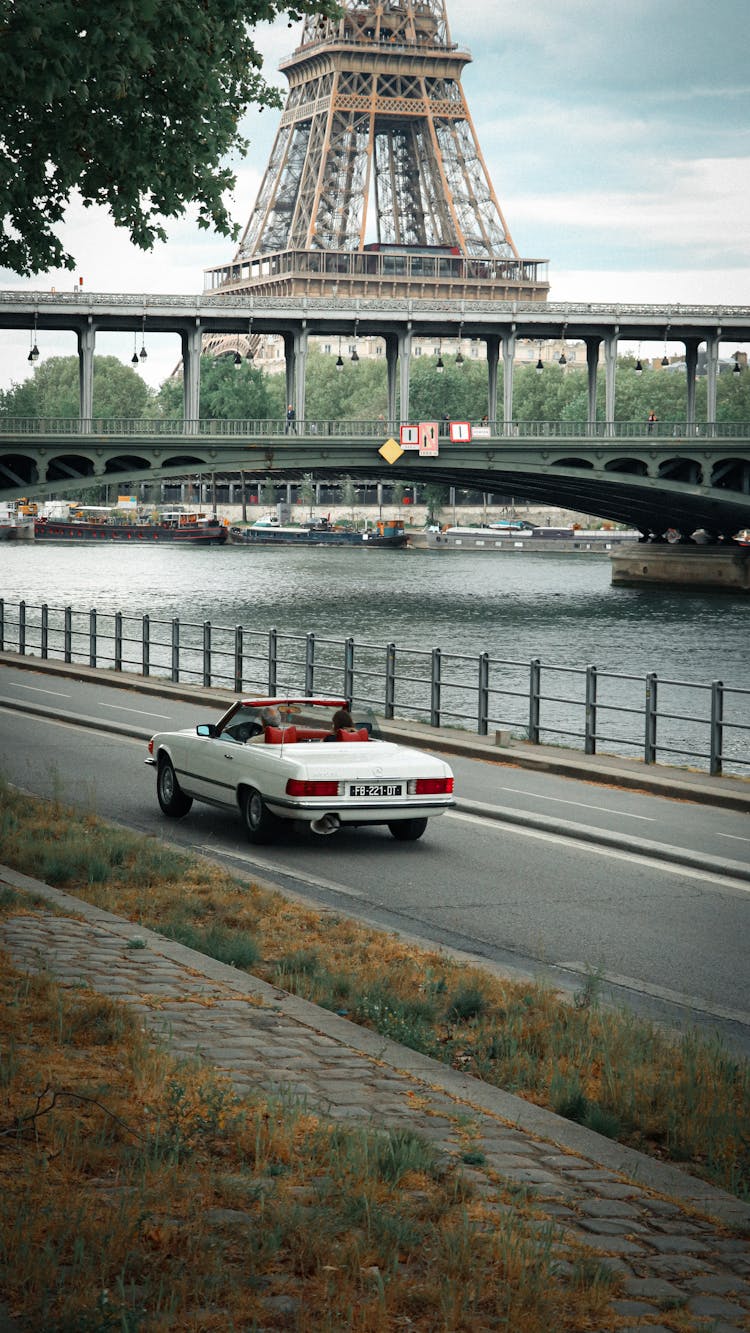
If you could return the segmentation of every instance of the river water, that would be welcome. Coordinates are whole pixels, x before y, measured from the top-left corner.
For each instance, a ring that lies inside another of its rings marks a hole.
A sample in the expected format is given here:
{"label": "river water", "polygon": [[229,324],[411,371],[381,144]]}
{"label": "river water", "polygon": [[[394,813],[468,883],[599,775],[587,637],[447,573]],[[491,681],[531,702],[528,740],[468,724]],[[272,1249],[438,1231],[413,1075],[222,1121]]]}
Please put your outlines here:
{"label": "river water", "polygon": [[[164,548],[80,547],[3,543],[0,547],[0,595],[9,602],[121,613],[167,621],[173,619],[266,632],[273,627],[290,636],[314,632],[318,638],[385,644],[394,641],[399,649],[432,650],[474,658],[485,651],[493,658],[527,663],[533,658],[563,667],[595,666],[600,670],[642,677],[655,670],[661,678],[707,683],[719,679],[736,688],[750,689],[749,603],[747,596],[661,588],[627,589],[611,587],[609,557],[599,555],[510,553],[496,554],[338,548]],[[733,753],[748,749],[745,737],[734,736]],[[745,716],[750,710],[750,699],[740,700]]]}

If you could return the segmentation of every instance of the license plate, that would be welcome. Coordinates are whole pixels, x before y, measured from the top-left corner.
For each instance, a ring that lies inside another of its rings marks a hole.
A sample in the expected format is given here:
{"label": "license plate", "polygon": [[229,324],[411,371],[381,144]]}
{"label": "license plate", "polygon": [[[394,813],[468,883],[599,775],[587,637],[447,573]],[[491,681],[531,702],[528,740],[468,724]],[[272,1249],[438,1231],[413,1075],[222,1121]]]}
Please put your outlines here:
{"label": "license plate", "polygon": [[361,783],[350,785],[349,794],[353,797],[400,797],[403,793],[403,783]]}

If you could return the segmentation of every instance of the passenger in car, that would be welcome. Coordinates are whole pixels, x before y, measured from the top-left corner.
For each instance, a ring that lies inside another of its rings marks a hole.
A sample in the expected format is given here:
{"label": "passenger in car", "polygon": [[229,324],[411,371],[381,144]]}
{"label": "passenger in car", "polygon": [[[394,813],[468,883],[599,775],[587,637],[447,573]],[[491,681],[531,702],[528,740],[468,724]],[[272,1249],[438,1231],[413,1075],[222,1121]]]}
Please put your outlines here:
{"label": "passenger in car", "polygon": [[331,728],[334,733],[340,729],[356,729],[351,714],[347,709],[341,708],[334,713],[331,723]]}

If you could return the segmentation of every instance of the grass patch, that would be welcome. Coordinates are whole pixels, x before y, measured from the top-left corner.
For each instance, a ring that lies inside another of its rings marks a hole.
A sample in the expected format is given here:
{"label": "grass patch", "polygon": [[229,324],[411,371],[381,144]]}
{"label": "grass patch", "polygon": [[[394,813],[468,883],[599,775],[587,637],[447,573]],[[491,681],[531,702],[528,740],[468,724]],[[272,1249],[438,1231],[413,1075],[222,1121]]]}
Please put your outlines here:
{"label": "grass patch", "polygon": [[[169,1333],[173,1330],[306,1329],[373,1333],[406,1326],[423,1333],[471,1333],[480,1328],[512,1329],[517,1333],[580,1333],[605,1325],[618,1281],[598,1268],[587,1275],[580,1255],[520,1200],[516,1208],[505,1195],[499,1223],[491,1201],[476,1199],[460,1172],[420,1137],[407,1131],[379,1132],[332,1123],[290,1103],[237,1097],[227,1079],[201,1065],[175,1061],[151,1044],[127,1009],[87,991],[66,991],[44,974],[28,978],[5,964],[0,971],[0,1021],[15,1054],[4,1070],[0,1133],[0,1294],[22,1324],[51,1333]],[[81,1041],[92,1040],[81,1060]]]}
{"label": "grass patch", "polygon": [[[750,1194],[750,1067],[717,1042],[693,1034],[677,1039],[628,1012],[603,1009],[598,1002],[598,977],[588,978],[575,1004],[565,1003],[547,987],[501,980],[348,919],[310,909],[237,879],[214,867],[55,804],[37,801],[0,784],[0,859],[29,875],[39,875],[40,846],[66,846],[64,889],[303,996],[401,1043],[657,1157],[671,1159],[746,1199]],[[113,867],[109,879],[93,878],[88,865],[106,861]]]}

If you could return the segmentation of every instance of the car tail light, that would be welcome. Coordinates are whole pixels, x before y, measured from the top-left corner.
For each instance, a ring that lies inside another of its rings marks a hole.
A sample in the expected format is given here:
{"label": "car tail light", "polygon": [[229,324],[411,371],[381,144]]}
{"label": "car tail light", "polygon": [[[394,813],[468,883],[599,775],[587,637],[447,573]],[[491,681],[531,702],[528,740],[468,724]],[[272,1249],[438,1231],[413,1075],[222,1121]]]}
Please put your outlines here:
{"label": "car tail light", "polygon": [[147,746],[149,754],[153,756],[154,744],[154,738],[152,737],[148,742],[148,746]]}
{"label": "car tail light", "polygon": [[339,783],[335,781],[288,779],[286,786],[286,794],[293,796],[309,796],[330,797],[339,796]]}
{"label": "car tail light", "polygon": [[454,789],[454,777],[449,777],[415,779],[409,783],[410,794],[419,795],[444,795],[451,794]]}

